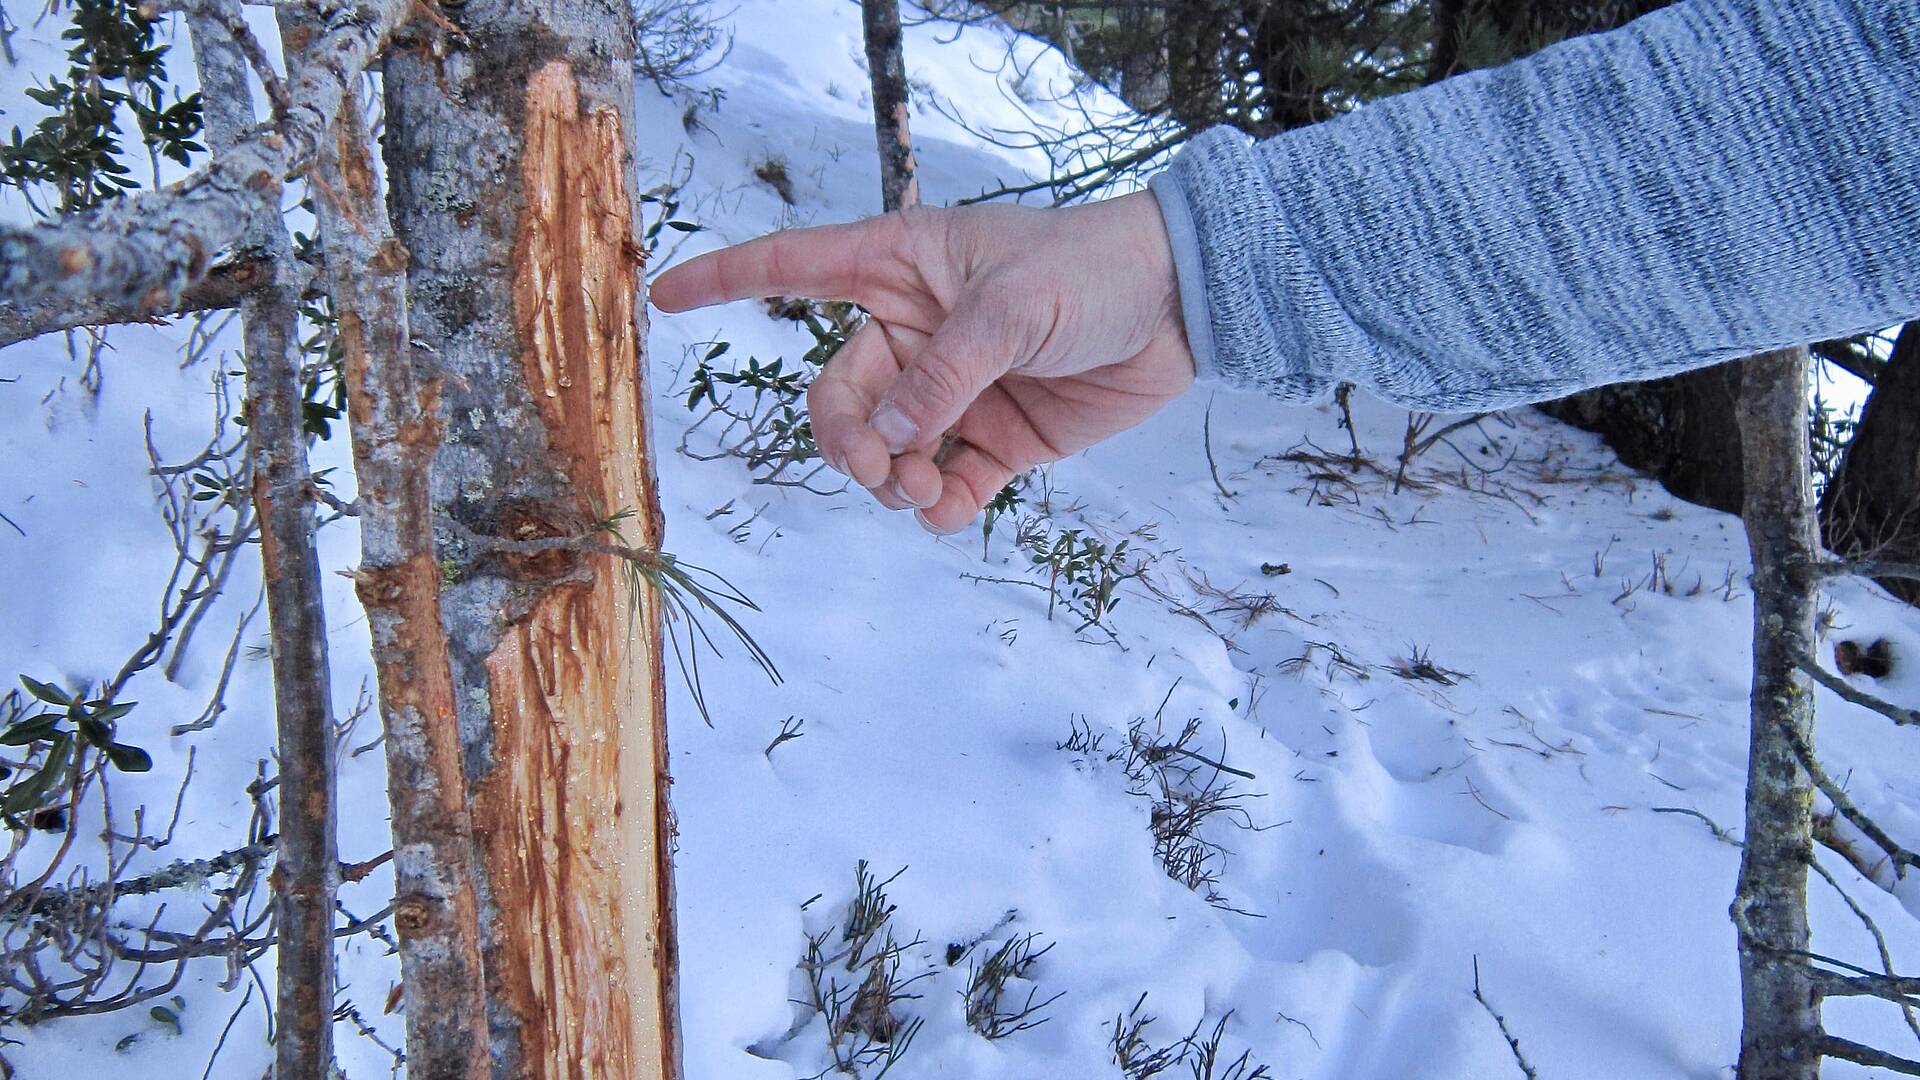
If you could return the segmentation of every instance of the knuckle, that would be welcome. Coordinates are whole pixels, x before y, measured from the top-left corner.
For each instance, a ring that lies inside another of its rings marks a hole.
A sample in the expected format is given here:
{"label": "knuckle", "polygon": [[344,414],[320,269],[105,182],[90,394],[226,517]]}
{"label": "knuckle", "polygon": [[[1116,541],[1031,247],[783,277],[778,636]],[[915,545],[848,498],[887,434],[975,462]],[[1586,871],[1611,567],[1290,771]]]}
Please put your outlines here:
{"label": "knuckle", "polygon": [[914,368],[915,376],[909,382],[909,393],[914,403],[931,410],[948,410],[960,404],[966,389],[966,381],[957,366],[949,361],[937,360]]}

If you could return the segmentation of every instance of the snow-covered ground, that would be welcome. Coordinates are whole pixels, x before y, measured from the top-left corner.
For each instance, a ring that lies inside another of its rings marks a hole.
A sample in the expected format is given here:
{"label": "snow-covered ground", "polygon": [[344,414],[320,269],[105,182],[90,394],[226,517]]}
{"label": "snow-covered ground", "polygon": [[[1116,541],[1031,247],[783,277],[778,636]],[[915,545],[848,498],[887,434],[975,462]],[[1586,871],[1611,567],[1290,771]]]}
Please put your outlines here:
{"label": "snow-covered ground", "polygon": [[[1361,400],[1353,437],[1384,473],[1323,460],[1349,448],[1337,413],[1200,389],[1139,429],[1049,470],[992,533],[936,539],[856,492],[824,495],[752,483],[741,463],[666,453],[661,462],[670,551],[726,575],[764,608],[747,623],[786,677],[774,686],[735,649],[707,669],[708,727],[679,686],[671,699],[687,1064],[692,1080],[811,1078],[831,1063],[798,966],[808,939],[845,911],[862,860],[889,884],[905,977],[926,973],[900,1011],[925,1022],[892,1078],[1112,1077],[1113,1024],[1146,993],[1147,1040],[1164,1044],[1229,1013],[1223,1045],[1289,1080],[1519,1077],[1512,1050],[1474,994],[1474,976],[1542,1078],[1727,1078],[1740,1022],[1730,900],[1738,852],[1682,807],[1738,832],[1745,765],[1747,562],[1738,520],[1683,504],[1623,468],[1592,438],[1527,411],[1492,419],[1431,448],[1393,491],[1406,413]],[[147,632],[167,551],[145,470],[143,411],[169,457],[193,452],[208,432],[210,362],[177,370],[178,327],[115,331],[102,393],[89,399],[58,339],[0,351],[0,513],[0,560],[11,617],[0,621],[0,674],[96,680]],[[878,208],[857,5],[836,0],[748,0],[733,12],[734,52],[699,83],[725,92],[689,134],[682,101],[640,90],[640,153],[649,184],[693,161],[680,216],[708,226],[681,245],[689,253],[786,225],[847,220]],[[243,655],[226,713],[212,730],[169,739],[166,726],[198,713],[223,658],[224,636],[209,633],[175,685],[152,673],[134,685],[139,733],[158,767],[115,787],[116,800],[169,812],[190,752],[196,761],[174,843],[136,867],[232,847],[252,810],[241,787],[272,744],[265,660]],[[199,1075],[241,997],[219,992],[224,965],[209,960],[182,984],[179,1033],[138,1011],[6,1032],[23,1075]],[[1195,750],[1238,773],[1197,772],[1244,797],[1200,833],[1219,848],[1215,902],[1169,878],[1155,858],[1150,805],[1108,753],[1157,716],[1169,736],[1197,718]],[[1019,124],[1015,70],[1000,63],[1011,40],[1029,79],[1069,79],[1058,57],[999,28],[911,28],[906,63],[914,82],[976,126]],[[1905,731],[1820,691],[1822,751],[1859,801],[1899,835],[1920,836],[1920,755]],[[650,339],[660,447],[681,443],[687,376],[714,340],[731,341],[730,357],[799,357],[805,332],[744,303],[655,321]],[[1019,520],[1123,540],[1142,569],[1101,629],[1055,613],[1015,538]],[[979,950],[1028,932],[1054,947],[1028,969],[1047,1022],[995,1042],[967,1030],[961,994]],[[1035,164],[925,110],[912,117],[927,200],[940,203],[1016,178]],[[1900,657],[1920,656],[1920,615],[1850,583],[1834,590],[1834,638],[1891,638]],[[365,860],[387,847],[380,754],[346,759],[342,858]],[[380,1012],[397,969],[380,942],[359,936],[343,945],[345,994],[383,1039],[398,1044],[400,1019]],[[1920,956],[1920,894],[1890,895],[1829,854],[1824,863],[1884,931],[1895,958]],[[336,693],[345,716],[368,670],[364,624],[345,579],[330,576]],[[1873,942],[1833,889],[1813,882],[1816,948],[1874,967]],[[258,992],[232,1023],[213,1076],[257,1077],[269,1058]],[[1890,1008],[1835,1000],[1826,1011],[1836,1032],[1892,1046],[1911,1036]],[[385,1074],[391,1058],[343,1026],[343,1064],[354,1077]],[[348,521],[326,530],[324,565],[351,568],[358,544]],[[354,913],[377,911],[391,880],[378,871],[342,895]],[[1915,701],[1920,681],[1910,663],[1876,691]],[[782,162],[793,204],[754,175]],[[320,467],[346,465],[338,437],[317,449]],[[803,735],[766,750],[790,717]],[[23,64],[51,62],[22,34]],[[1216,485],[1201,432],[1209,408]],[[948,946],[985,938],[952,966]]]}

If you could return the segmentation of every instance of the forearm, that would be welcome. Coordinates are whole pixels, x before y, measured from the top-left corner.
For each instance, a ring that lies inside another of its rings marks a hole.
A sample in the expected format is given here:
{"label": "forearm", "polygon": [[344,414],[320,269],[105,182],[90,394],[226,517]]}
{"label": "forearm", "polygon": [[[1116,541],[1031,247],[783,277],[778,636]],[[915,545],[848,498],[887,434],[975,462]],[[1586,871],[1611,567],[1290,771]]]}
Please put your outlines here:
{"label": "forearm", "polygon": [[1202,376],[1259,387],[1287,400],[1312,400],[1338,381],[1351,381],[1388,400],[1431,409],[1472,409],[1540,400],[1599,384],[1663,375],[1774,347],[1873,329],[1920,313],[1920,74],[1920,36],[1908,5],[1891,0],[1686,0],[1618,31],[1569,41],[1520,63],[1455,79],[1251,146],[1226,129],[1203,134],[1153,184],[1173,239],[1189,341]]}

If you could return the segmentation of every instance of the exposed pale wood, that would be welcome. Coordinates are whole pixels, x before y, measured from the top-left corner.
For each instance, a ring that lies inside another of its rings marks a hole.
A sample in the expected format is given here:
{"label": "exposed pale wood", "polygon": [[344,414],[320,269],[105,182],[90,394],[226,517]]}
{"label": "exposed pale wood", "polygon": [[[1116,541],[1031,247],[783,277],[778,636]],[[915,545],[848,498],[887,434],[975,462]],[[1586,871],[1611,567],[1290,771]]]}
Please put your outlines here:
{"label": "exposed pale wood", "polygon": [[386,57],[384,152],[395,235],[409,250],[409,314],[416,353],[438,371],[448,431],[432,466],[442,603],[473,821],[492,1074],[495,1078],[680,1077],[658,609],[647,594],[634,612],[621,556],[585,548],[598,523],[626,510],[609,545],[653,546],[660,536],[647,417],[633,138],[632,8],[595,0],[503,0],[445,9],[459,32],[418,24],[422,47]]}
{"label": "exposed pale wood", "polygon": [[[551,585],[507,631],[486,663],[492,702],[494,767],[475,792],[494,907],[498,987],[528,1023],[521,1031],[522,1064],[528,1076],[553,1077],[677,1076],[678,1046],[665,732],[657,602],[648,594],[635,601],[618,559],[558,552],[550,570],[574,570],[576,579]],[[622,535],[642,547],[657,547],[660,531],[648,449],[635,303],[638,286],[621,116],[612,108],[581,109],[576,81],[566,64],[552,62],[535,72],[527,87],[522,168],[525,196],[512,282],[523,373],[553,447],[562,454],[583,516],[633,510]]]}

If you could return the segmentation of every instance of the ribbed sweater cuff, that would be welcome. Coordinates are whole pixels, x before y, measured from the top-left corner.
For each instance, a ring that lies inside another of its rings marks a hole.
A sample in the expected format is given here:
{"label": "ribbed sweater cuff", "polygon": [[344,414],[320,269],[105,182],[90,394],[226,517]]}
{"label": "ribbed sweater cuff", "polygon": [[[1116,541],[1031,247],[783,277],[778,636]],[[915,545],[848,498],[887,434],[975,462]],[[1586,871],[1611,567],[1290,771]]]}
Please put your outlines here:
{"label": "ribbed sweater cuff", "polygon": [[1213,382],[1219,374],[1215,365],[1211,317],[1208,304],[1205,264],[1191,208],[1184,192],[1169,169],[1150,178],[1149,187],[1158,204],[1175,265],[1177,287],[1188,346],[1194,362],[1196,381]]}
{"label": "ribbed sweater cuff", "polygon": [[1174,254],[1184,319],[1198,377],[1257,389],[1290,402],[1315,401],[1330,389],[1333,381],[1311,370],[1308,327],[1301,326],[1297,300],[1322,292],[1275,195],[1273,164],[1257,157],[1245,136],[1231,128],[1219,126],[1193,139],[1150,184],[1162,208]]}

